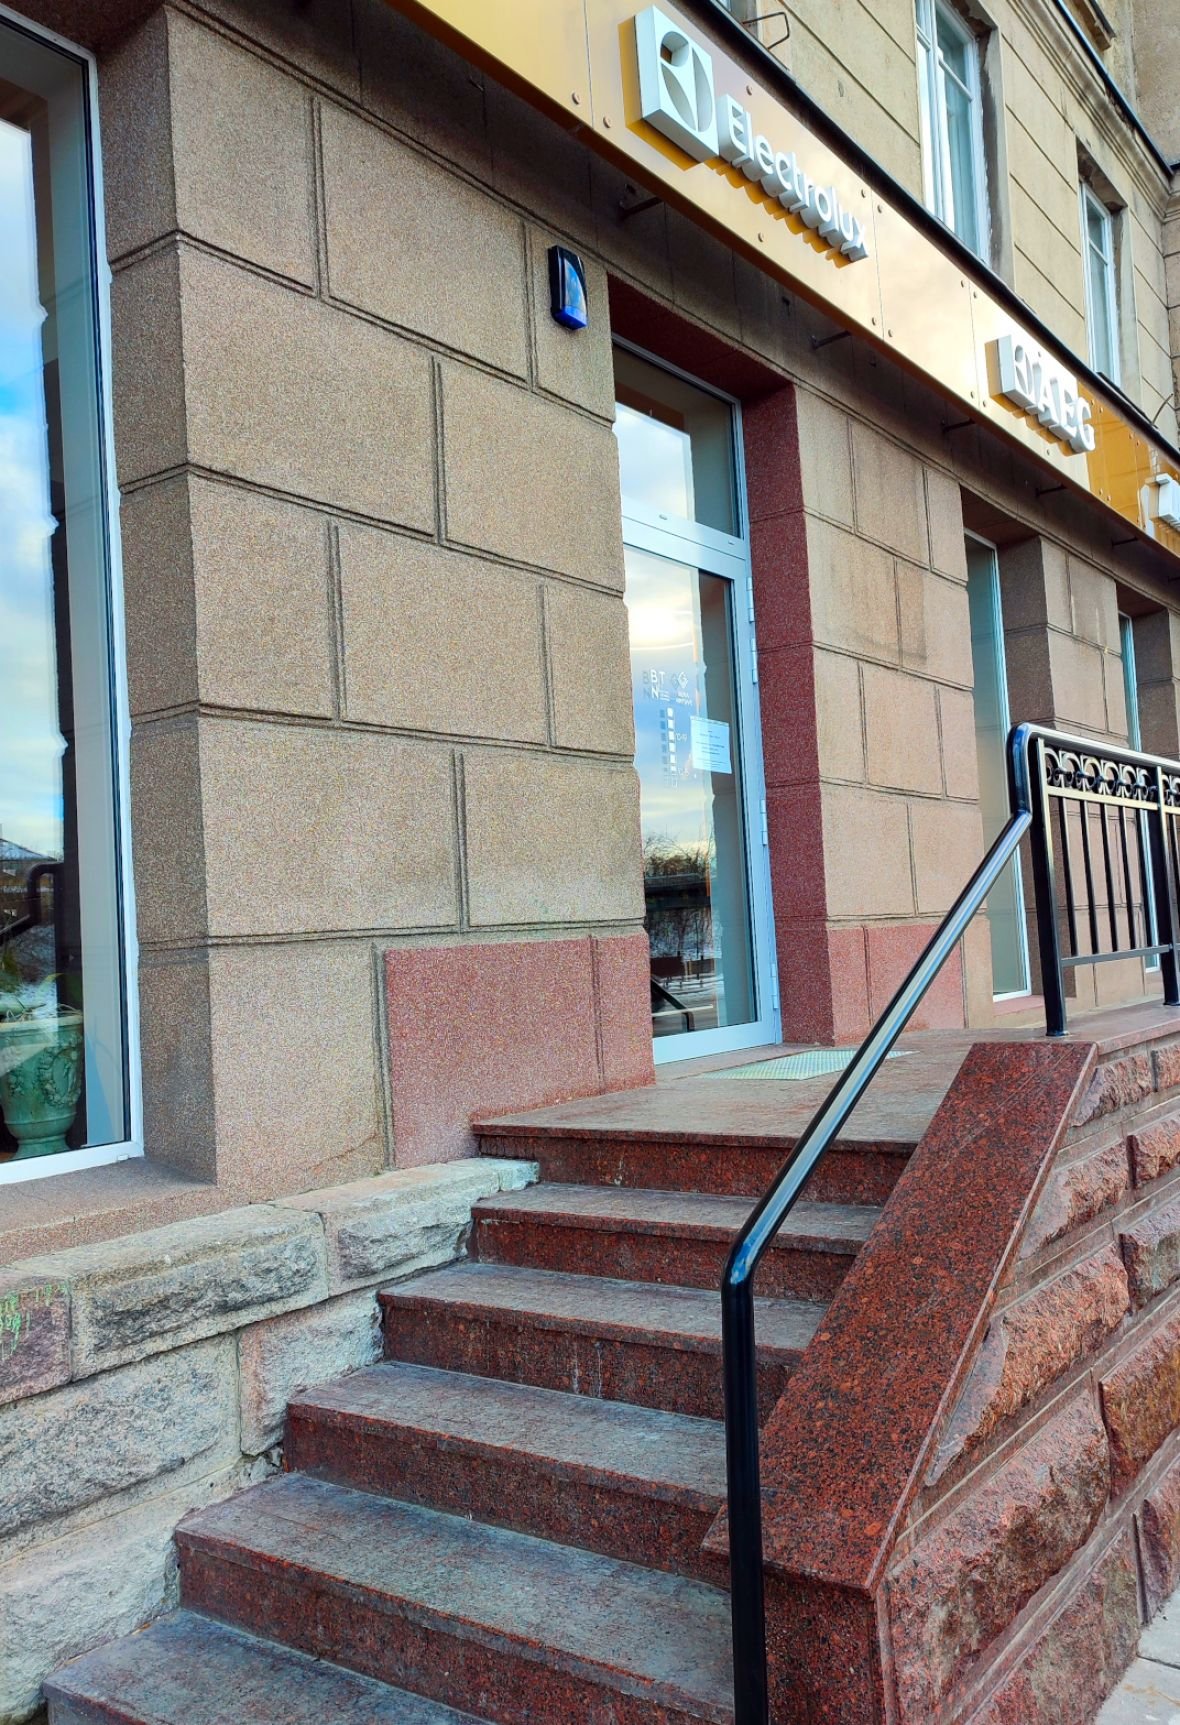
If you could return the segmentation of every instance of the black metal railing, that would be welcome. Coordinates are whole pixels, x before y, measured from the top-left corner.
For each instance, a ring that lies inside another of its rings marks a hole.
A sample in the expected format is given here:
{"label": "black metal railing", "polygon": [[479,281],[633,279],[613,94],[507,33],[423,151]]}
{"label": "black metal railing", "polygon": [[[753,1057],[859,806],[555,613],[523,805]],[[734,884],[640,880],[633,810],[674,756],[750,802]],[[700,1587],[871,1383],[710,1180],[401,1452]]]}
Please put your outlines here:
{"label": "black metal railing", "polygon": [[[1180,898],[1180,764],[1023,724],[1008,736],[1009,819],[910,972],[801,1136],[772,1186],[749,1216],[730,1254],[721,1286],[724,1393],[736,1725],[768,1725],[761,1491],[753,1291],[756,1267],[789,1214],[813,1169],[851,1115],[892,1047],[1026,836],[1030,845],[1047,1034],[1062,1035],[1066,1030],[1065,972],[1081,964],[1159,955],[1165,1002],[1180,1005],[1180,951],[1176,939]],[[1058,874],[1055,840],[1061,844],[1062,868]]]}

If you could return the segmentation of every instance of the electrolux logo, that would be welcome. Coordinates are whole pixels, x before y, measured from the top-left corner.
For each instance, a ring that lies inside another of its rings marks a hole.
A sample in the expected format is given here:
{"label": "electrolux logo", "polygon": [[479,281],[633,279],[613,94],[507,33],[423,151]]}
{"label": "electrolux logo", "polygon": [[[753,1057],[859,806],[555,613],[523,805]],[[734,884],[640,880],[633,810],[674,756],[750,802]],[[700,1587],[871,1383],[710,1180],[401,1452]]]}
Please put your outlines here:
{"label": "electrolux logo", "polygon": [[731,95],[716,96],[711,56],[655,5],[636,17],[635,24],[642,118],[697,161],[723,159],[739,169],[814,231],[836,252],[856,261],[869,255],[862,221],[842,206],[834,186],[824,186],[809,176],[793,152],[778,150],[764,134],[755,132],[751,113]]}
{"label": "electrolux logo", "polygon": [[1022,335],[1005,335],[991,344],[998,377],[998,392],[1033,416],[1077,453],[1089,453],[1095,449],[1096,438],[1089,404],[1080,397],[1077,379],[1034,342]]}

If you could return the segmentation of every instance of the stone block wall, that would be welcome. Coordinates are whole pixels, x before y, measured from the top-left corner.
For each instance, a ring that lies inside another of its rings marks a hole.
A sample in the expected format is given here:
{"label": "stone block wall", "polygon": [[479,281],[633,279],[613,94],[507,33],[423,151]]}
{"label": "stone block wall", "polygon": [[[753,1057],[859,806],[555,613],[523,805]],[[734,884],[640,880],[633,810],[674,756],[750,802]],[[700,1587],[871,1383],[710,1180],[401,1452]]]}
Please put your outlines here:
{"label": "stone block wall", "polygon": [[1103,1044],[986,1042],[973,1049],[763,1434],[772,1673],[784,1718],[849,1725],[1088,1725],[1134,1655],[1140,1632],[1180,1577],[1180,1046],[1164,1025]]}
{"label": "stone block wall", "polygon": [[172,1530],[188,1510],[257,1480],[280,1464],[285,1406],[294,1392],[373,1362],[381,1355],[376,1288],[463,1255],[474,1201],[535,1179],[532,1163],[475,1159],[382,1176],[11,1264],[0,1270],[0,1725],[20,1725],[38,1712],[40,1684],[63,1661],[143,1624],[176,1602]]}
{"label": "stone block wall", "polygon": [[[807,389],[777,391],[746,409],[745,423],[771,850],[785,1038],[830,1041],[857,1039],[879,1015],[984,852],[976,761],[965,543],[958,487],[897,440],[861,422]],[[969,993],[961,955],[957,953],[915,1019],[915,1027],[961,1025],[985,1010],[991,974],[978,941],[968,949]]]}
{"label": "stone block wall", "polygon": [[[1167,175],[1129,127],[1108,125],[1109,97],[1087,55],[1054,7],[1039,0],[998,0],[976,14],[984,47],[982,73],[991,239],[988,261],[1062,341],[1083,357],[1088,351],[1079,191],[1079,155],[1093,162],[1099,183],[1119,214],[1119,291],[1123,329],[1122,385],[1168,436],[1175,437],[1174,341],[1169,345],[1168,301],[1165,290],[1166,216],[1170,187]],[[820,0],[805,0],[786,17],[781,11],[742,0],[746,15],[811,96],[919,200],[923,195],[915,15],[911,0],[887,0],[872,8],[860,0],[842,10],[838,31]],[[1124,6],[1111,1],[1112,37],[1102,39],[1102,59],[1170,161],[1180,126],[1172,75],[1177,37],[1171,17],[1147,0]]]}
{"label": "stone block wall", "polygon": [[[218,4],[160,7],[100,65],[114,333],[114,388],[133,734],[133,817],[147,1146],[154,1159],[252,1199],[424,1159],[408,1095],[388,1097],[386,950],[552,941],[555,970],[565,938],[636,941],[643,905],[605,275],[591,273],[592,328],[575,338],[549,321],[545,229],[473,177],[492,178],[480,80],[458,74],[444,91],[431,83],[446,57],[412,76],[416,33],[387,8]],[[646,978],[608,956],[596,973],[567,968],[561,979],[576,1012],[603,1010],[622,1036],[627,1076],[651,1079]],[[620,1068],[596,1058],[581,1064],[563,1095],[601,1089]],[[476,1002],[451,1001],[478,1065],[482,1018]],[[512,1103],[554,1100],[521,1064]],[[476,97],[481,136],[467,133]]]}

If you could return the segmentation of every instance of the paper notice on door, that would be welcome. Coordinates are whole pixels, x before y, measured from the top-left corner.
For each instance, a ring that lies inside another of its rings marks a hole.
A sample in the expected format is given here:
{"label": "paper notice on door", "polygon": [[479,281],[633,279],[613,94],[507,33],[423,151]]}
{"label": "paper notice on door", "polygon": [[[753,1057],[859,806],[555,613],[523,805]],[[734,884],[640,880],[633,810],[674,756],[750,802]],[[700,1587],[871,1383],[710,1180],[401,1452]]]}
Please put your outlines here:
{"label": "paper notice on door", "polygon": [[732,773],[729,725],[723,722],[709,720],[692,714],[690,721],[690,744],[693,767],[699,771],[708,771],[728,774]]}

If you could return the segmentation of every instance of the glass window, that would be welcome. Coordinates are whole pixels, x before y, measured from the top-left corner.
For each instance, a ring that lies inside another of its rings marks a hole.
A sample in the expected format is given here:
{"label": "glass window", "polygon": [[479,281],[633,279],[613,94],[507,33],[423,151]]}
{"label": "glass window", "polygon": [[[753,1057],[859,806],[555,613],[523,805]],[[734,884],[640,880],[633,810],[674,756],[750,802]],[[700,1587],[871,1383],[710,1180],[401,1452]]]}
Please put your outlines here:
{"label": "glass window", "polygon": [[624,508],[694,522],[733,536],[739,533],[731,412],[726,402],[622,349],[616,349],[616,425]]}
{"label": "glass window", "polygon": [[1081,184],[1081,198],[1086,288],[1087,318],[1091,364],[1095,370],[1117,385],[1120,380],[1119,343],[1114,222],[1113,214],[1086,183]]}
{"label": "glass window", "polygon": [[[1129,747],[1137,752],[1143,749],[1139,686],[1137,673],[1133,619],[1121,612],[1118,619],[1122,660]],[[1147,910],[1149,942],[1154,943],[1158,938],[1152,883],[1152,869],[1149,837],[1146,826],[1146,817],[1141,817],[1141,832],[1140,841],[1147,884]],[[1144,960],[1147,971],[1159,971],[1160,959],[1157,953]]]}
{"label": "glass window", "polygon": [[943,0],[918,0],[919,90],[926,205],[978,256],[985,257],[989,246],[979,44],[966,22]]}
{"label": "glass window", "polygon": [[[974,707],[981,810],[985,844],[992,845],[1009,818],[1006,745],[1010,725],[998,561],[994,546],[970,537],[967,542],[968,594],[974,681]],[[994,994],[1001,997],[1027,993],[1030,986],[1020,867],[1017,856],[989,894],[986,909],[991,945]]]}
{"label": "glass window", "polygon": [[91,171],[88,69],[82,61],[0,21],[0,930],[0,1168],[65,1151],[121,1143],[129,1137],[126,1026],[120,896],[104,421],[101,398],[95,213]]}

